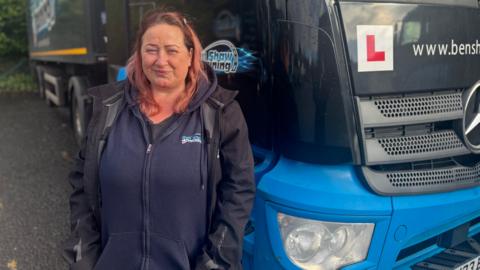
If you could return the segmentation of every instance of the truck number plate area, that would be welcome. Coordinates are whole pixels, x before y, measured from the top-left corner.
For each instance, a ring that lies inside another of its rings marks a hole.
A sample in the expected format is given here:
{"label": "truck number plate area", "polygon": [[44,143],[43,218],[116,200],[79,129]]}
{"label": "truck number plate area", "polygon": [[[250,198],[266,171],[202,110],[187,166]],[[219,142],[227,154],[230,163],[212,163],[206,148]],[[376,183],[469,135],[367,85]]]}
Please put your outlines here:
{"label": "truck number plate area", "polygon": [[478,266],[479,266],[479,262],[480,256],[477,256],[477,257],[455,268],[454,270],[477,270]]}
{"label": "truck number plate area", "polygon": [[446,249],[439,253],[433,256],[415,264],[411,266],[411,269],[416,270],[480,270],[480,243],[473,238],[468,238],[467,240],[461,243],[454,247]]}

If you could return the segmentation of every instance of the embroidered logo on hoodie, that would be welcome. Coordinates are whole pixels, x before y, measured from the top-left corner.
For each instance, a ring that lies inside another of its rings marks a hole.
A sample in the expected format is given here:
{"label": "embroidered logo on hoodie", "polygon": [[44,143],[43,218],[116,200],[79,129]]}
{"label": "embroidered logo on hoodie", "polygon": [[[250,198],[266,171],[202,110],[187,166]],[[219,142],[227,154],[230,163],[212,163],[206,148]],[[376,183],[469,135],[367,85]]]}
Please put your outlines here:
{"label": "embroidered logo on hoodie", "polygon": [[201,133],[195,133],[194,135],[190,136],[182,136],[181,138],[181,142],[182,144],[191,143],[202,143]]}

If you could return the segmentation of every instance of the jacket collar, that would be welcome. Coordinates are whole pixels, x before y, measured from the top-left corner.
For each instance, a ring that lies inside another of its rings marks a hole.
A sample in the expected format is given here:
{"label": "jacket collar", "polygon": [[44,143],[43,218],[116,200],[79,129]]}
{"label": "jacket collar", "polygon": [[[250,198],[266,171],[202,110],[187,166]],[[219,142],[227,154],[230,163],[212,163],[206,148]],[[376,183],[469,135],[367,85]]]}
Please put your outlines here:
{"label": "jacket collar", "polygon": [[[125,97],[125,91],[131,87],[130,81],[129,83],[128,79],[121,81],[107,84],[94,87],[87,90],[88,95],[92,96],[92,97],[106,105],[113,103],[119,99]],[[216,88],[207,100],[210,104],[217,108],[220,108],[232,102],[238,93],[238,91],[227,90],[220,86],[216,84]]]}

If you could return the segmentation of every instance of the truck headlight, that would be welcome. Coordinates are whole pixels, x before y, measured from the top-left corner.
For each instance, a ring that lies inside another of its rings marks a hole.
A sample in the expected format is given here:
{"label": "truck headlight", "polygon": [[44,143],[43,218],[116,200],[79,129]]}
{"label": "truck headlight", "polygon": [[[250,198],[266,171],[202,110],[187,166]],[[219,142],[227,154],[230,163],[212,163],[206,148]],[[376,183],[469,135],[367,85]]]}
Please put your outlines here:
{"label": "truck headlight", "polygon": [[283,243],[284,249],[288,257],[293,263],[301,268],[311,270],[324,270],[335,269],[364,260],[367,255],[374,228],[374,223],[347,223],[327,222],[301,218],[290,216],[279,212],[277,217]]}

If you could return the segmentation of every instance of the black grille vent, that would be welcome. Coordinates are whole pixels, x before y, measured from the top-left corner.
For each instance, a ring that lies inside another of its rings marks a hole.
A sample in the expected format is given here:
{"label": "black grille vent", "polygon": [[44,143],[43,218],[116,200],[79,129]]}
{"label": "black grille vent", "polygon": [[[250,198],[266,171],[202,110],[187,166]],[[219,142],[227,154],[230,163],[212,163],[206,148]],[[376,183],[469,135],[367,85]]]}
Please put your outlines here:
{"label": "black grille vent", "polygon": [[448,131],[416,136],[384,138],[377,140],[388,155],[411,155],[430,152],[450,150],[465,147],[454,131]]}
{"label": "black grille vent", "polygon": [[478,185],[480,181],[480,162],[476,165],[470,167],[458,165],[442,169],[410,170],[384,171],[379,171],[366,167],[362,168],[363,173],[372,189],[378,193],[386,195],[401,194],[416,194],[436,192],[465,188]]}
{"label": "black grille vent", "polygon": [[374,105],[376,105],[381,114],[385,117],[391,118],[394,117],[404,117],[417,116],[431,114],[447,113],[462,110],[462,97],[460,92],[444,95],[438,95],[415,97],[408,97],[384,99],[379,99],[374,101]]}
{"label": "black grille vent", "polygon": [[480,185],[480,155],[474,155],[464,144],[459,130],[463,116],[463,93],[465,89],[443,89],[437,91],[433,90],[407,95],[356,97],[359,115],[360,127],[362,131],[363,165],[361,169],[367,183],[374,192],[385,195],[414,194],[420,194],[450,191]]}
{"label": "black grille vent", "polygon": [[357,101],[360,117],[361,124],[363,128],[380,127],[429,123],[457,119],[461,119],[463,115],[462,95],[463,89],[454,89],[446,91],[429,92],[421,95],[417,94],[414,96],[391,96],[357,97]]}
{"label": "black grille vent", "polygon": [[403,187],[437,185],[443,185],[453,183],[473,183],[480,180],[480,164],[472,167],[456,167],[448,169],[438,170],[431,170],[415,171],[395,173],[387,173],[387,178],[394,187]]}
{"label": "black grille vent", "polygon": [[366,165],[392,164],[406,162],[412,162],[423,161],[456,156],[465,155],[470,153],[456,133],[451,129],[443,129],[437,130],[432,126],[421,129],[397,128],[381,129],[376,128],[365,134],[367,138],[365,139],[366,157]]}
{"label": "black grille vent", "polygon": [[450,183],[457,182],[474,181],[477,176],[478,178],[478,171],[475,167],[470,173],[469,171],[468,176],[456,179],[454,170],[449,170],[427,171],[423,172],[419,171],[414,172],[388,173],[387,177],[392,185],[395,187],[423,186],[448,184]]}

